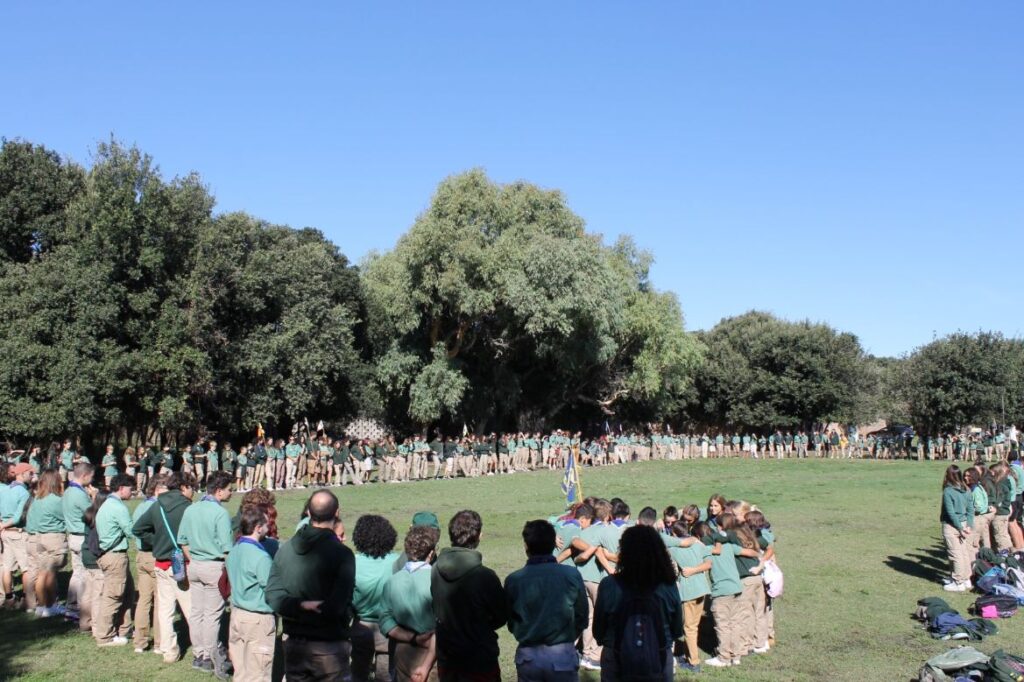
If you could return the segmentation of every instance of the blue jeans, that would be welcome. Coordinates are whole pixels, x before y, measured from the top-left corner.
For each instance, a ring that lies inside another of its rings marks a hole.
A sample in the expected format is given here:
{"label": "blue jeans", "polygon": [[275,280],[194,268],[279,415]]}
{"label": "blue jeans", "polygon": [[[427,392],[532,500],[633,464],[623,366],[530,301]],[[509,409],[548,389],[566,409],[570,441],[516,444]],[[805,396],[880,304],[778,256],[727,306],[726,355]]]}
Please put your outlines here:
{"label": "blue jeans", "polygon": [[516,650],[515,660],[518,682],[578,682],[578,656],[573,642],[550,646],[533,646],[527,647],[521,646]]}

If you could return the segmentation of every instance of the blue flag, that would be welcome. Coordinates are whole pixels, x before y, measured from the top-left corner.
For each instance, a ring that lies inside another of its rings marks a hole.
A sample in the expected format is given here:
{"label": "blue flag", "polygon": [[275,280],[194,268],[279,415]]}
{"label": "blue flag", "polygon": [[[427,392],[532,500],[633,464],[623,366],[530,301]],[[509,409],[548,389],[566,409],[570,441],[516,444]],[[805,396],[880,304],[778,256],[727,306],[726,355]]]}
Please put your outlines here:
{"label": "blue flag", "polygon": [[566,497],[566,502],[567,506],[574,504],[583,498],[577,460],[577,449],[573,447],[568,456],[562,484],[562,490]]}

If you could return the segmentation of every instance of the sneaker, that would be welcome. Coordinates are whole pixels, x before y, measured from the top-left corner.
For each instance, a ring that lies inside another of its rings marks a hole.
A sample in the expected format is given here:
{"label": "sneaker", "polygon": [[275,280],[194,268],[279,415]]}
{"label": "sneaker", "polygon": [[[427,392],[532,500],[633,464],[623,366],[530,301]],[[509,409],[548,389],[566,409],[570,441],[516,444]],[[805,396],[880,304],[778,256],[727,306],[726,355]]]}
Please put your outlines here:
{"label": "sneaker", "polygon": [[64,615],[65,619],[77,622],[80,617],[79,612],[75,611],[71,611],[65,610]]}
{"label": "sneaker", "polygon": [[34,615],[38,617],[43,617],[43,613],[46,611],[46,607],[42,606],[37,606],[34,611]]}
{"label": "sneaker", "polygon": [[688,662],[685,655],[675,656],[677,666],[680,670],[692,673],[698,673],[702,670],[700,665],[693,665]]}
{"label": "sneaker", "polygon": [[732,661],[720,658],[716,656],[716,657],[711,658],[704,661],[704,664],[713,667],[729,667],[733,665]]}
{"label": "sneaker", "polygon": [[102,642],[97,645],[100,647],[111,647],[124,646],[128,644],[128,640],[126,637],[116,636],[110,640],[106,642]]}
{"label": "sneaker", "polygon": [[211,659],[213,669],[213,673],[218,680],[228,680],[233,672],[232,666],[224,650],[219,647],[213,652]]}
{"label": "sneaker", "polygon": [[134,653],[139,654],[147,652],[145,647],[135,647],[134,649]]}
{"label": "sneaker", "polygon": [[952,582],[943,586],[943,590],[949,592],[964,592],[966,589],[963,583],[957,582]]}
{"label": "sneaker", "polygon": [[66,609],[63,605],[56,604],[53,606],[48,608],[49,614],[51,616],[62,616],[66,614]]}
{"label": "sneaker", "polygon": [[213,664],[211,660],[207,658],[194,657],[191,668],[202,672],[213,673]]}
{"label": "sneaker", "polygon": [[587,658],[583,658],[580,663],[580,667],[587,670],[596,671],[600,671],[601,667],[599,663]]}
{"label": "sneaker", "polygon": [[731,665],[733,666],[737,666],[741,665],[741,660],[740,658],[736,658],[732,660]]}
{"label": "sneaker", "polygon": [[760,647],[756,647],[751,650],[754,653],[759,654],[763,654],[768,653],[770,649],[769,645],[765,644],[764,646]]}

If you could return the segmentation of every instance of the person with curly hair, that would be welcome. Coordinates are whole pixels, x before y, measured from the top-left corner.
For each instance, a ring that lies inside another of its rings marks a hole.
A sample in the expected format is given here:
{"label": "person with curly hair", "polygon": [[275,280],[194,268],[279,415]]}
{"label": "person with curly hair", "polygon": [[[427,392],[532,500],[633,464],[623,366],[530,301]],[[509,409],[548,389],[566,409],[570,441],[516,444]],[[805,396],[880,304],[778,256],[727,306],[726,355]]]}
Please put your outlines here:
{"label": "person with curly hair", "polygon": [[421,681],[434,682],[438,679],[435,667],[436,654],[434,634],[435,624],[430,589],[431,565],[439,538],[439,531],[435,526],[414,524],[405,537],[403,556],[407,558],[402,567],[387,579],[382,594],[380,628],[394,644],[393,662],[395,677],[399,682]]}
{"label": "person with curly hair", "polygon": [[364,515],[357,520],[352,536],[356,554],[356,579],[352,603],[356,619],[351,631],[352,653],[351,669],[354,680],[368,680],[372,667],[375,671],[375,679],[389,679],[388,640],[379,627],[382,605],[382,596],[385,584],[393,573],[393,565],[399,554],[393,552],[397,542],[397,532],[387,519],[378,515]]}

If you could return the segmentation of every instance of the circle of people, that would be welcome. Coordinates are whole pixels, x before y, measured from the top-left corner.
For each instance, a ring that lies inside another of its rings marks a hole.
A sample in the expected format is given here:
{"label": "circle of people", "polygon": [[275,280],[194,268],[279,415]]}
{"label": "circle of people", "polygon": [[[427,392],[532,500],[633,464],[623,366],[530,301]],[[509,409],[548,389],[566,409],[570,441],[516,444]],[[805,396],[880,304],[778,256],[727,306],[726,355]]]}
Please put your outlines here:
{"label": "circle of people", "polygon": [[[522,533],[526,563],[501,582],[479,551],[484,522],[474,510],[458,511],[447,524],[449,546],[440,548],[441,523],[433,512],[415,513],[398,554],[398,532],[384,516],[360,515],[349,539],[335,494],[324,488],[311,493],[293,538],[280,542],[275,495],[262,487],[246,492],[234,519],[223,505],[232,497],[232,476],[226,471],[211,472],[201,497],[197,477],[188,471],[162,472],[150,478],[134,513],[125,504],[135,493],[136,477],[119,472],[104,486],[95,486],[93,464],[81,461],[71,467],[66,488],[59,471],[45,468],[38,476],[28,463],[0,463],[0,520],[5,608],[22,608],[40,617],[65,616],[103,647],[134,646],[135,653],[153,652],[172,664],[183,656],[174,621],[178,610],[187,626],[194,668],[222,679],[270,680],[276,655],[281,655],[287,680],[500,680],[498,630],[506,626],[518,642],[515,660],[519,680],[578,680],[579,669],[600,670],[601,680],[672,679],[674,669],[701,670],[697,638],[702,618],[713,618],[718,652],[703,665],[735,666],[748,654],[766,654],[774,643],[773,597],[779,595],[781,574],[774,561],[774,535],[763,513],[747,503],[713,495],[705,508],[642,509],[635,522],[625,501],[587,498],[562,515],[525,523]],[[58,604],[57,573],[70,557],[72,571],[64,606]],[[229,606],[227,645],[220,638],[222,619]],[[130,571],[128,550],[136,543],[135,576]],[[15,596],[15,572],[21,572],[23,594]]]}

